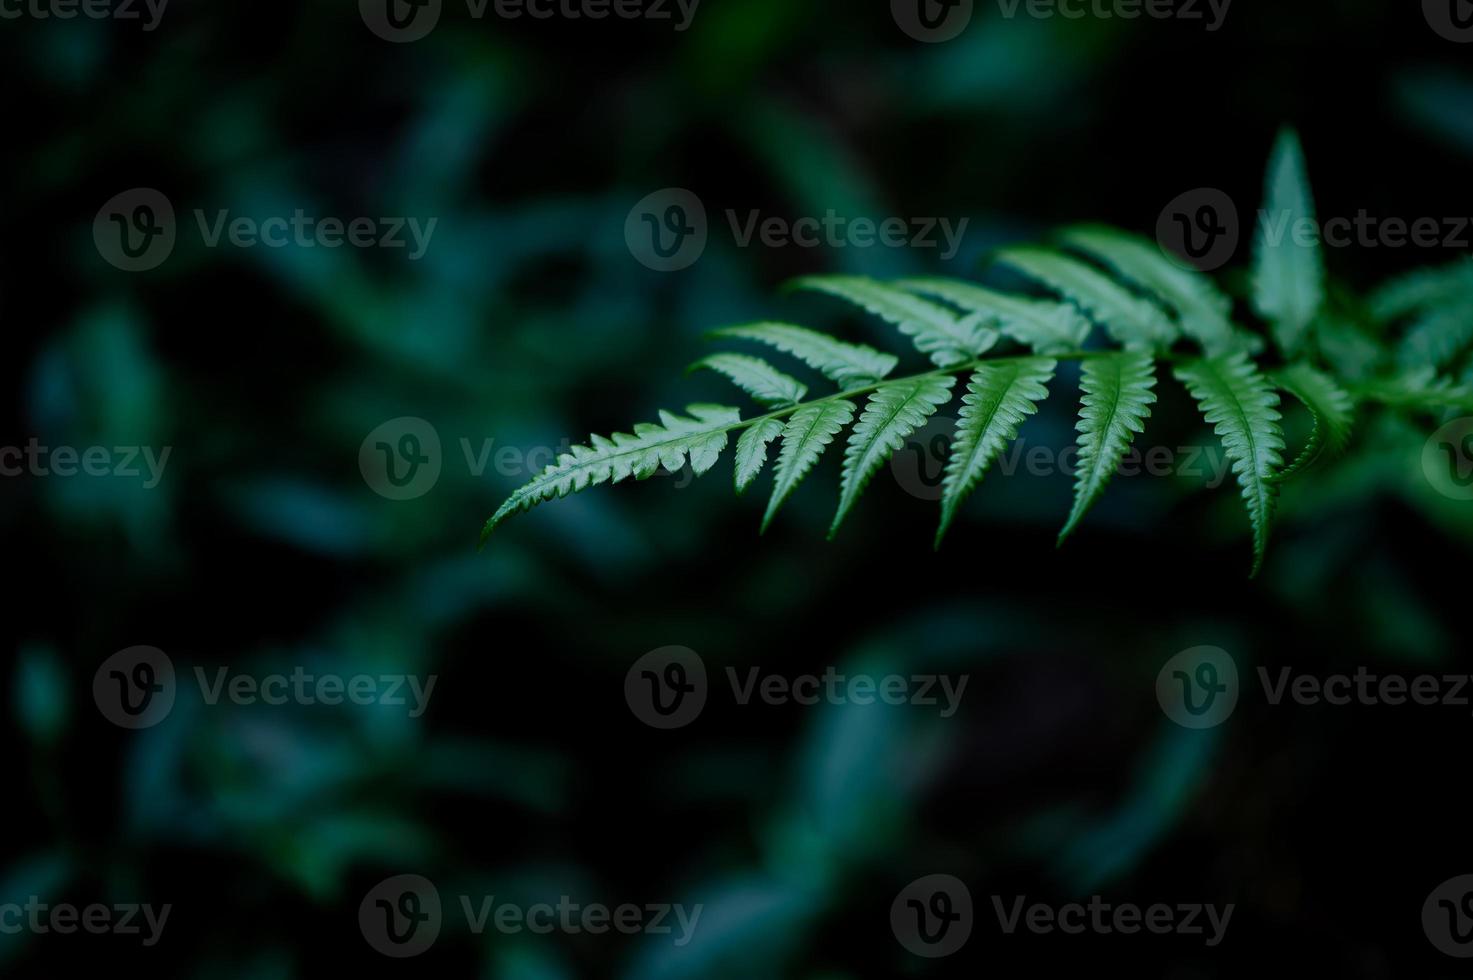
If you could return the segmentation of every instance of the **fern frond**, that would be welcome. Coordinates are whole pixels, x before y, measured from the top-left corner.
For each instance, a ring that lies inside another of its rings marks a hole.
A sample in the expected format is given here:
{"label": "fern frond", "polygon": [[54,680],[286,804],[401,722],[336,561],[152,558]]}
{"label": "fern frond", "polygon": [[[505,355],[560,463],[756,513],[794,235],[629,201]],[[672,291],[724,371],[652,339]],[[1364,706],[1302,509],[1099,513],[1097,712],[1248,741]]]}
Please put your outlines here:
{"label": "fern frond", "polygon": [[806,405],[794,412],[782,433],[782,446],[776,466],[773,493],[762,521],[761,532],[765,532],[780,507],[812,469],[838,432],[852,420],[856,409],[852,402],[841,398]]}
{"label": "fern frond", "polygon": [[1246,354],[1240,353],[1186,362],[1176,367],[1176,375],[1198,402],[1206,423],[1213,425],[1242,488],[1254,536],[1254,560],[1251,574],[1256,576],[1265,555],[1277,497],[1277,472],[1285,465],[1281,454],[1285,447],[1279,411],[1280,397]]}
{"label": "fern frond", "polygon": [[920,278],[899,282],[902,288],[939,297],[997,326],[1003,333],[1041,354],[1066,353],[1080,349],[1092,328],[1090,321],[1069,304],[1014,297],[959,280]]}
{"label": "fern frond", "polygon": [[844,389],[864,387],[882,380],[898,365],[898,358],[865,345],[845,343],[827,334],[797,325],[774,322],[763,322],[720,329],[710,332],[713,337],[744,339],[764,344],[797,358]]}
{"label": "fern frond", "polygon": [[779,419],[767,418],[757,422],[745,430],[738,440],[735,455],[735,487],[738,494],[742,494],[760,472],[766,461],[768,452],[768,444],[782,433],[785,424]]}
{"label": "fern frond", "polygon": [[682,469],[687,459],[697,476],[710,470],[727,444],[729,430],[740,423],[740,410],[720,405],[696,404],[688,407],[689,418],[662,411],[659,424],[645,423],[635,426],[634,434],[616,433],[611,437],[591,436],[589,446],[575,445],[505,501],[483,528],[482,545],[493,530],[512,514],[529,509],[545,501],[575,493],[595,485],[621,482],[631,476],[640,481],[654,475],[662,466],[671,471]]}
{"label": "fern frond", "polygon": [[845,456],[839,505],[829,532],[831,540],[876,471],[904,445],[905,440],[951,399],[956,378],[952,374],[892,382],[878,389],[872,394],[851,434]]}
{"label": "fern frond", "polygon": [[1272,325],[1275,341],[1286,357],[1293,357],[1301,350],[1309,328],[1325,301],[1325,264],[1318,239],[1304,245],[1294,239],[1298,225],[1315,220],[1315,208],[1299,139],[1292,129],[1285,129],[1279,136],[1270,161],[1266,183],[1266,201],[1255,244],[1253,274],[1253,296],[1255,311]]}
{"label": "fern frond", "polygon": [[1060,235],[1063,243],[1095,258],[1135,285],[1156,295],[1177,313],[1181,330],[1200,344],[1209,357],[1231,351],[1240,345],[1230,322],[1231,300],[1214,286],[1208,277],[1178,265],[1167,258],[1157,246],[1137,236],[1105,226],[1089,225],[1068,229]]}
{"label": "fern frond", "polygon": [[1431,367],[1404,372],[1396,377],[1380,379],[1360,385],[1354,391],[1359,397],[1388,406],[1418,411],[1434,411],[1453,410],[1473,412],[1473,384],[1456,382],[1450,378],[1440,375]]}
{"label": "fern frond", "polygon": [[1088,359],[1082,366],[1081,388],[1083,393],[1078,430],[1079,458],[1073,508],[1058,538],[1060,546],[1077,527],[1087,511],[1102,494],[1136,435],[1144,430],[1144,422],[1151,414],[1150,406],[1158,399],[1153,390],[1156,384],[1154,361],[1149,353],[1131,352]]}
{"label": "fern frond", "polygon": [[1368,303],[1371,313],[1379,322],[1388,323],[1436,306],[1473,297],[1473,258],[1464,258],[1446,266],[1416,270],[1385,283],[1370,296]]}
{"label": "fern frond", "polygon": [[719,353],[710,355],[691,365],[689,371],[707,369],[722,374],[761,403],[770,407],[793,405],[802,401],[808,390],[806,385],[773,367],[761,358],[736,353]]}
{"label": "fern frond", "polygon": [[977,317],[959,317],[943,307],[892,286],[858,276],[817,276],[798,279],[792,284],[793,288],[817,291],[848,301],[894,325],[940,368],[952,367],[979,356],[994,346],[998,338],[997,332],[985,327]]}
{"label": "fern frond", "polygon": [[1023,358],[1005,362],[979,365],[969,381],[942,487],[942,516],[934,544],[938,549],[960,506],[980,482],[995,459],[1017,435],[1022,422],[1037,411],[1037,404],[1048,396],[1047,384],[1053,377],[1057,362],[1048,358]]}
{"label": "fern frond", "polygon": [[1273,382],[1299,400],[1311,414],[1313,426],[1309,440],[1304,449],[1278,476],[1280,483],[1312,465],[1324,454],[1340,455],[1348,445],[1353,427],[1355,403],[1353,398],[1329,376],[1301,361],[1272,375]]}
{"label": "fern frond", "polygon": [[1398,361],[1402,367],[1409,369],[1430,368],[1440,370],[1454,363],[1459,355],[1473,345],[1473,289],[1469,294],[1445,301],[1428,309],[1407,332],[1397,353]]}
{"label": "fern frond", "polygon": [[1016,269],[1073,303],[1103,327],[1113,340],[1126,348],[1136,350],[1155,350],[1168,348],[1180,333],[1164,310],[1153,301],[1134,293],[1089,265],[1055,251],[1029,246],[1005,248],[994,255],[995,259]]}

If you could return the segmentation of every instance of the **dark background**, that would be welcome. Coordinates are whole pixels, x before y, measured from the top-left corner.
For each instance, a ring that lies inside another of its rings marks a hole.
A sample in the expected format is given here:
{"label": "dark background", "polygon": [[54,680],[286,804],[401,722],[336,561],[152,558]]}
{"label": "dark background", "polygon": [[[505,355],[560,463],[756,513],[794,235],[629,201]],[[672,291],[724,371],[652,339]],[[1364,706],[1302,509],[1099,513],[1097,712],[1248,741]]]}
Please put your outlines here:
{"label": "dark background", "polygon": [[[1275,131],[1290,122],[1301,132],[1321,214],[1466,215],[1473,118],[1471,50],[1435,35],[1415,4],[1235,1],[1220,31],[1184,22],[1005,19],[986,2],[960,39],[926,46],[904,35],[883,3],[704,0],[685,34],[663,23],[471,20],[454,2],[430,38],[403,46],[376,39],[346,0],[288,5],[173,2],[156,32],[113,21],[0,20],[0,81],[10,121],[0,156],[0,304],[9,408],[5,444],[173,446],[164,481],[151,491],[123,478],[0,478],[0,521],[13,569],[6,591],[7,830],[0,901],[145,901],[176,906],[157,948],[123,936],[0,936],[0,971],[26,977],[97,963],[187,977],[278,977],[408,970],[519,979],[1013,975],[1108,964],[1156,978],[1228,977],[1266,968],[1362,978],[1460,975],[1421,932],[1421,902],[1444,879],[1472,871],[1465,807],[1469,707],[1268,707],[1252,671],[1465,671],[1470,507],[1432,494],[1417,464],[1428,423],[1367,417],[1352,455],[1291,485],[1263,575],[1249,581],[1249,534],[1236,490],[1185,478],[1119,480],[1072,542],[1053,548],[1071,494],[1068,477],[989,477],[938,555],[929,547],[937,512],[882,473],[836,541],[824,543],[840,455],[833,451],[760,540],[762,488],[733,501],[728,461],[688,488],[668,479],[595,491],[518,517],[476,554],[479,526],[528,471],[469,473],[457,440],[530,450],[652,419],[658,409],[736,397],[715,376],[682,376],[710,328],[756,319],[794,319],[900,351],[883,325],[777,288],[795,274],[830,271],[976,276],[985,251],[1078,220],[1103,220],[1148,235],[1166,202],[1192,187],[1221,187],[1251,216]],[[127,733],[103,720],[90,696],[98,664],[136,643],[161,647],[179,667],[435,673],[440,683],[423,719],[386,709],[180,706],[157,728]],[[433,878],[442,894],[706,905],[695,943],[679,951],[657,937],[470,935],[450,922],[429,954],[400,964],[369,950],[356,925],[359,899],[378,880],[407,871]],[[623,675],[644,652],[672,644],[696,649],[710,669],[940,671],[972,676],[961,712],[947,720],[916,708],[736,707],[726,697],[677,733],[647,729],[623,701]],[[1225,944],[1209,951],[1194,937],[999,935],[988,895],[1084,900],[1097,892],[1112,901],[1237,903]],[[376,250],[201,248],[190,210],[440,218],[424,260]],[[926,250],[735,247],[724,209],[779,215],[969,216],[965,248],[949,263]],[[912,879],[942,871],[969,883],[979,918],[970,943],[946,961],[915,959],[890,934],[889,902]],[[1229,650],[1246,679],[1237,714],[1205,733],[1171,725],[1154,700],[1155,673],[1172,654],[1205,643]],[[159,269],[130,275],[102,261],[90,233],[99,206],[134,186],[161,189],[180,212],[180,245]],[[624,216],[645,194],[676,185],[698,193],[712,218],[711,246],[679,273],[647,271],[624,246]],[[428,495],[397,503],[374,494],[358,471],[358,447],[373,428],[402,415],[430,420],[444,443],[444,474]],[[1405,268],[1452,261],[1447,250],[1332,250],[1336,282],[1362,292]],[[1167,380],[1144,445],[1192,446],[1211,442],[1179,387]],[[1068,445],[1076,400],[1067,372],[1025,434],[1032,444]]]}

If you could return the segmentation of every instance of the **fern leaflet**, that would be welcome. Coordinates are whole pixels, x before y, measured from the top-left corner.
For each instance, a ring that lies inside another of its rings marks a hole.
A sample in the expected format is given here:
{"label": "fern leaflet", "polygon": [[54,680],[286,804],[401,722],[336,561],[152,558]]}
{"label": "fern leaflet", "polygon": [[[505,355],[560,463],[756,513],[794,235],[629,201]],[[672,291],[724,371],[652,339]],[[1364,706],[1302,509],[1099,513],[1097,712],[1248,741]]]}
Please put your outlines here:
{"label": "fern leaflet", "polygon": [[803,406],[794,413],[782,433],[782,446],[776,466],[773,493],[762,521],[761,530],[764,534],[777,511],[816,463],[839,431],[851,421],[857,408],[851,401],[836,399]]}
{"label": "fern leaflet", "polygon": [[988,351],[998,340],[996,331],[988,329],[975,317],[958,317],[945,308],[893,287],[864,277],[847,276],[804,277],[792,283],[794,288],[818,291],[846,300],[894,325],[939,367],[948,369]]}
{"label": "fern leaflet", "polygon": [[761,419],[744,431],[738,441],[735,454],[735,487],[738,494],[742,494],[760,472],[766,461],[769,443],[783,433],[784,423],[776,418]]}
{"label": "fern leaflet", "polygon": [[1325,300],[1325,267],[1318,239],[1304,245],[1296,239],[1300,227],[1314,220],[1315,211],[1300,143],[1295,133],[1287,128],[1280,135],[1269,166],[1265,203],[1254,251],[1253,296],[1256,312],[1271,324],[1276,342],[1287,358],[1300,352],[1307,333]]}
{"label": "fern leaflet", "polygon": [[1254,558],[1251,575],[1256,576],[1264,558],[1277,497],[1277,473],[1283,466],[1282,452],[1285,447],[1278,410],[1280,398],[1245,353],[1238,353],[1221,357],[1196,360],[1177,366],[1176,375],[1198,402],[1207,423],[1213,425],[1240,484],[1254,534]]}
{"label": "fern leaflet", "polygon": [[1217,289],[1207,277],[1177,264],[1165,256],[1158,247],[1136,236],[1102,226],[1079,226],[1065,231],[1061,237],[1064,243],[1096,258],[1130,281],[1162,298],[1177,313],[1182,331],[1198,342],[1210,357],[1225,353],[1238,346],[1230,320],[1231,301]]}
{"label": "fern leaflet", "polygon": [[527,510],[543,502],[604,483],[617,483],[632,476],[639,481],[653,476],[662,466],[671,471],[682,469],[687,459],[697,476],[713,467],[727,443],[729,430],[740,423],[739,410],[719,405],[698,404],[687,407],[688,418],[661,410],[659,424],[645,423],[635,426],[634,434],[616,433],[610,438],[591,436],[589,446],[575,445],[505,501],[481,531],[482,545],[496,527],[515,512]]}
{"label": "fern leaflet", "polygon": [[1104,328],[1111,338],[1128,349],[1153,350],[1167,347],[1177,338],[1179,331],[1163,309],[1153,301],[1137,295],[1089,265],[1055,251],[1029,246],[1021,246],[1002,250],[995,255],[996,260],[1012,267],[1049,288],[1076,305]]}
{"label": "fern leaflet", "polygon": [[1279,475],[1280,483],[1312,465],[1326,452],[1336,456],[1344,451],[1350,440],[1355,406],[1352,397],[1331,378],[1302,361],[1276,373],[1272,379],[1280,388],[1290,393],[1309,410],[1314,424],[1311,435],[1304,449]]}
{"label": "fern leaflet", "polygon": [[923,377],[887,384],[874,392],[852,432],[845,456],[839,505],[829,532],[831,540],[876,471],[904,445],[905,439],[923,425],[943,405],[950,401],[956,378],[951,375]]}
{"label": "fern leaflet", "polygon": [[1073,508],[1058,538],[1060,546],[1076,528],[1089,508],[1100,497],[1136,435],[1144,430],[1144,422],[1151,414],[1150,405],[1156,401],[1154,362],[1149,354],[1133,352],[1088,359],[1082,366],[1081,388],[1083,393],[1078,431],[1079,459]]}
{"label": "fern leaflet", "polygon": [[716,353],[696,362],[689,370],[708,369],[722,374],[760,403],[770,406],[794,405],[802,401],[808,390],[807,386],[773,367],[762,359],[748,355],[728,353]]}
{"label": "fern leaflet", "polygon": [[1068,304],[1034,300],[1011,296],[968,283],[954,280],[924,278],[903,281],[900,285],[907,289],[936,296],[954,304],[977,317],[996,323],[999,329],[1013,339],[1031,347],[1038,354],[1061,354],[1076,350],[1082,346],[1092,328],[1089,320]]}
{"label": "fern leaflet", "polygon": [[1037,411],[1037,404],[1048,396],[1046,385],[1055,373],[1056,361],[1047,358],[1025,358],[979,366],[969,381],[942,488],[942,515],[934,546],[939,548],[961,505],[982,479],[996,457],[1016,438],[1022,422]]}
{"label": "fern leaflet", "polygon": [[720,329],[712,332],[713,337],[745,339],[765,344],[797,358],[844,389],[864,387],[884,379],[898,364],[898,358],[865,345],[850,344],[809,328],[785,323],[763,322]]}

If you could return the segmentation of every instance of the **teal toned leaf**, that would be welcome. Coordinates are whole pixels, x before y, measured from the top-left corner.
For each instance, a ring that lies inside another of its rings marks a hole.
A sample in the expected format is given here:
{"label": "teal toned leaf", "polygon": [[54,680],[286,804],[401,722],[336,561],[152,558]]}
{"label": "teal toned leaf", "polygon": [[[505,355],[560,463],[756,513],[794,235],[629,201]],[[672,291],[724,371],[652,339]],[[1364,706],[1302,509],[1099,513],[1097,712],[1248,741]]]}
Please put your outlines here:
{"label": "teal toned leaf", "polygon": [[807,393],[807,386],[777,369],[760,358],[735,353],[718,353],[706,357],[692,365],[690,370],[707,369],[723,374],[759,402],[772,407],[782,407],[799,403]]}
{"label": "teal toned leaf", "polygon": [[1014,340],[1032,347],[1039,354],[1058,354],[1078,350],[1090,332],[1091,322],[1072,305],[1011,296],[958,280],[924,278],[905,281],[899,284],[910,290],[937,296],[991,323]]}
{"label": "teal toned leaf", "polygon": [[887,384],[873,393],[851,435],[845,456],[840,501],[828,535],[832,538],[876,471],[904,445],[905,439],[918,429],[943,405],[949,401],[956,377],[947,375],[916,378]]}
{"label": "teal toned leaf", "polygon": [[1381,379],[1358,386],[1354,392],[1361,398],[1389,406],[1421,411],[1459,410],[1473,412],[1473,385],[1456,382],[1451,378],[1439,375],[1431,367],[1407,371],[1395,377]]}
{"label": "teal toned leaf", "polygon": [[1307,445],[1279,476],[1280,482],[1312,465],[1326,451],[1333,456],[1341,454],[1349,444],[1354,418],[1354,399],[1330,377],[1305,363],[1298,363],[1273,374],[1272,379],[1279,387],[1293,395],[1310,411],[1313,421],[1313,429]]}
{"label": "teal toned leaf", "polygon": [[1285,447],[1278,409],[1281,400],[1271,385],[1247,356],[1240,353],[1217,358],[1196,360],[1179,365],[1175,374],[1198,402],[1206,421],[1214,426],[1241,486],[1254,534],[1254,558],[1252,574],[1256,575],[1264,558],[1277,499],[1278,472],[1283,466],[1282,452]]}
{"label": "teal toned leaf", "polygon": [[996,260],[1011,266],[1075,304],[1104,328],[1113,340],[1131,350],[1154,350],[1168,348],[1176,339],[1180,332],[1165,311],[1156,303],[1131,291],[1086,263],[1052,250],[1034,247],[1021,246],[1002,250],[995,255]]}
{"label": "teal toned leaf", "polygon": [[1300,228],[1314,228],[1315,210],[1300,142],[1292,129],[1281,132],[1268,168],[1265,207],[1261,214],[1254,254],[1253,285],[1254,306],[1259,315],[1272,325],[1276,342],[1287,358],[1300,352],[1309,329],[1325,301],[1325,265],[1317,233],[1301,241]]}
{"label": "teal toned leaf", "polygon": [[1429,368],[1440,370],[1452,365],[1463,352],[1473,345],[1473,290],[1468,295],[1455,298],[1427,310],[1408,330],[1397,353],[1397,359],[1401,366],[1408,369]]}
{"label": "teal toned leaf", "polygon": [[610,438],[592,435],[589,446],[575,445],[505,501],[483,528],[481,543],[509,516],[555,498],[566,496],[600,484],[621,482],[631,476],[640,481],[654,475],[662,467],[673,472],[682,468],[688,458],[694,472],[700,476],[714,465],[728,441],[727,432],[741,421],[738,409],[718,405],[698,404],[687,407],[689,418],[662,411],[659,424],[645,423],[635,426],[634,434],[616,433]]}
{"label": "teal toned leaf", "polygon": [[1083,393],[1078,432],[1079,457],[1073,508],[1058,539],[1060,544],[1075,530],[1089,508],[1103,493],[1136,435],[1144,430],[1144,422],[1151,414],[1150,407],[1157,399],[1153,389],[1156,384],[1154,361],[1147,353],[1123,353],[1086,360],[1082,368],[1081,388]]}
{"label": "teal toned leaf", "polygon": [[796,357],[845,389],[867,386],[885,378],[898,364],[898,358],[864,345],[849,344],[823,333],[787,323],[764,322],[721,329],[713,332],[713,336],[745,339],[763,343]]}
{"label": "teal toned leaf", "polygon": [[839,399],[804,406],[793,413],[782,434],[782,445],[775,471],[774,489],[762,522],[761,530],[765,532],[779,508],[808,474],[839,431],[853,419],[856,408],[852,402]]}
{"label": "teal toned leaf", "polygon": [[747,488],[759,473],[766,461],[769,443],[783,432],[784,422],[779,419],[763,419],[744,431],[738,441],[735,453],[735,478],[736,492],[740,494]]}
{"label": "teal toned leaf", "polygon": [[980,365],[969,381],[943,483],[941,523],[934,542],[938,549],[962,504],[982,479],[992,463],[1016,437],[1023,421],[1037,411],[1037,404],[1047,397],[1047,384],[1054,374],[1056,361],[1045,358],[1025,358]]}
{"label": "teal toned leaf", "polygon": [[1177,313],[1182,331],[1200,344],[1211,357],[1232,350],[1243,342],[1235,334],[1230,321],[1231,301],[1204,275],[1168,259],[1158,246],[1136,236],[1104,226],[1079,226],[1063,232],[1062,241],[1069,246],[1091,255],[1131,282],[1155,294]]}
{"label": "teal toned leaf", "polygon": [[1386,323],[1445,304],[1473,299],[1473,258],[1463,258],[1449,265],[1433,268],[1419,269],[1390,281],[1373,293],[1368,301],[1372,314],[1378,321]]}
{"label": "teal toned leaf", "polygon": [[804,277],[794,282],[794,288],[818,291],[846,300],[894,325],[940,368],[953,367],[979,356],[994,346],[998,338],[996,332],[984,326],[978,317],[959,317],[947,309],[892,286],[862,277],[850,276]]}

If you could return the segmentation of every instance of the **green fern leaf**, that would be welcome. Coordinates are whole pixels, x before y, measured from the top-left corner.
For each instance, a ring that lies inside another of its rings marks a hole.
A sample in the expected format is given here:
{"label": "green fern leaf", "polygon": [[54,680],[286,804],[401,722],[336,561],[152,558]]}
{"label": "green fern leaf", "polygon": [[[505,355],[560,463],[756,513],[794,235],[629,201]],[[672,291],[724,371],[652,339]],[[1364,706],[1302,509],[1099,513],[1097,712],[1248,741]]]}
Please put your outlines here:
{"label": "green fern leaf", "polygon": [[709,369],[722,374],[748,393],[757,401],[771,407],[781,407],[798,404],[808,392],[807,386],[775,368],[760,358],[735,353],[718,353],[706,357],[692,365],[688,370]]}
{"label": "green fern leaf", "polygon": [[792,284],[794,288],[818,291],[846,300],[894,325],[939,367],[946,368],[965,363],[989,350],[999,340],[996,331],[989,329],[976,317],[958,317],[945,308],[889,285],[856,276],[803,277]]}
{"label": "green fern leaf", "polygon": [[1388,323],[1437,306],[1473,297],[1473,258],[1464,258],[1446,266],[1417,270],[1394,279],[1380,287],[1367,301],[1372,314],[1379,322]]}
{"label": "green fern leaf", "polygon": [[783,432],[784,424],[780,419],[770,418],[759,421],[744,431],[738,441],[735,453],[735,487],[738,494],[743,493],[760,472],[766,461],[769,443]]}
{"label": "green fern leaf", "polygon": [[720,329],[712,332],[711,336],[745,339],[765,344],[797,358],[844,389],[865,387],[884,379],[898,364],[898,358],[865,345],[850,344],[809,328],[785,323],[763,322]]}
{"label": "green fern leaf", "polygon": [[1144,430],[1144,420],[1151,415],[1150,407],[1157,399],[1153,389],[1156,384],[1154,361],[1148,353],[1131,352],[1089,359],[1083,363],[1081,385],[1083,394],[1078,431],[1079,458],[1073,508],[1058,539],[1060,546],[1077,527],[1087,511],[1102,494],[1136,435]]}
{"label": "green fern leaf", "polygon": [[1005,334],[1041,354],[1060,354],[1080,349],[1090,332],[1091,322],[1071,305],[1016,297],[957,280],[923,278],[902,281],[899,285],[907,289],[936,296],[996,325]]}
{"label": "green fern leaf", "polygon": [[1379,379],[1359,386],[1355,393],[1362,398],[1392,407],[1421,411],[1434,411],[1453,410],[1473,412],[1473,385],[1456,382],[1429,367],[1407,371],[1395,377]]}
{"label": "green fern leaf", "polygon": [[1304,245],[1296,240],[1296,230],[1303,222],[1313,222],[1316,213],[1300,142],[1292,129],[1285,129],[1279,136],[1268,168],[1265,209],[1262,213],[1254,252],[1253,295],[1255,311],[1272,325],[1275,340],[1286,357],[1293,357],[1301,350],[1308,330],[1325,301],[1325,265],[1318,239]]}
{"label": "green fern leaf", "polygon": [[1273,382],[1299,400],[1310,412],[1313,422],[1311,435],[1304,449],[1283,471],[1278,478],[1281,482],[1312,465],[1326,452],[1336,456],[1342,453],[1349,443],[1353,425],[1355,404],[1351,396],[1330,377],[1302,361],[1272,375]]}
{"label": "green fern leaf", "polygon": [[1056,361],[1046,358],[1023,358],[980,365],[969,381],[942,487],[942,515],[935,541],[937,549],[957,514],[960,506],[980,482],[995,459],[1017,435],[1022,422],[1037,411],[1037,404],[1048,396],[1047,385],[1055,373]]}
{"label": "green fern leaf", "polygon": [[877,470],[904,445],[905,439],[923,425],[943,405],[951,400],[951,392],[956,380],[953,375],[923,377],[888,384],[873,393],[851,434],[845,457],[839,505],[829,532],[831,540]]}
{"label": "green fern leaf", "polygon": [[838,399],[803,406],[794,412],[782,433],[782,446],[776,466],[773,493],[762,521],[761,530],[764,534],[777,511],[811,470],[839,431],[853,419],[857,407],[850,401]]}
{"label": "green fern leaf", "polygon": [[701,475],[712,467],[727,444],[729,430],[740,423],[740,410],[720,405],[698,404],[687,407],[688,418],[661,410],[659,424],[643,423],[635,427],[634,434],[616,433],[611,437],[591,436],[589,446],[575,445],[507,499],[486,524],[481,535],[482,545],[495,528],[513,514],[558,497],[563,497],[603,483],[618,483],[632,476],[639,481],[654,475],[662,466],[671,472],[682,468],[688,458],[695,475]]}
{"label": "green fern leaf", "polygon": [[1105,226],[1079,226],[1066,230],[1061,237],[1064,243],[1096,258],[1136,285],[1155,294],[1177,313],[1182,331],[1200,344],[1209,357],[1224,353],[1241,346],[1242,340],[1236,337],[1230,321],[1231,300],[1220,292],[1208,277],[1179,265],[1167,258],[1157,246],[1136,236]]}
{"label": "green fern leaf", "polygon": [[1439,371],[1455,362],[1460,354],[1473,345],[1473,290],[1470,293],[1429,309],[1407,332],[1398,351],[1398,361],[1403,368],[1413,369],[1430,367]]}
{"label": "green fern leaf", "polygon": [[1256,576],[1265,555],[1277,497],[1277,473],[1283,466],[1284,440],[1277,409],[1281,400],[1271,385],[1246,355],[1241,352],[1217,358],[1195,360],[1177,366],[1176,375],[1198,402],[1207,424],[1213,425],[1242,488],[1254,536],[1254,560],[1251,574]]}
{"label": "green fern leaf", "polygon": [[1164,310],[1153,301],[1137,295],[1087,264],[1051,250],[1033,247],[1012,247],[996,253],[995,259],[1016,269],[1072,302],[1101,325],[1116,342],[1131,350],[1157,350],[1169,347],[1180,333]]}

